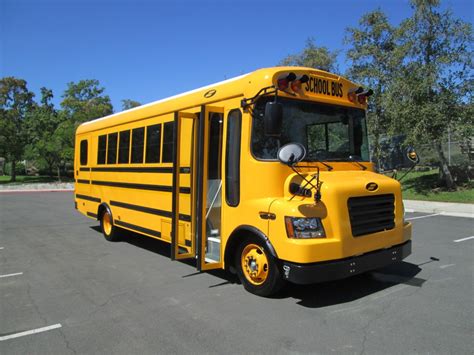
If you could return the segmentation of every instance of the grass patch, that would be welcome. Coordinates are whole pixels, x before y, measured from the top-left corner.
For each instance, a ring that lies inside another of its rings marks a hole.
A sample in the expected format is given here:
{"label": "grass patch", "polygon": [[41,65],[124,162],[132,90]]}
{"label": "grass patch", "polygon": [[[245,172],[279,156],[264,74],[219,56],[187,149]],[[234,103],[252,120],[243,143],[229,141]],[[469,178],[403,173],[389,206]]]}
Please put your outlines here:
{"label": "grass patch", "polygon": [[[433,201],[467,203],[474,203],[474,184],[471,182],[458,187],[456,191],[448,191],[445,187],[439,186],[438,175],[438,170],[436,169],[425,172],[410,172],[402,181],[402,190],[404,199]],[[400,178],[404,173],[399,173]]]}
{"label": "grass patch", "polygon": [[[12,184],[13,185],[33,183],[41,183],[58,182],[57,178],[54,177],[52,178],[48,176],[33,176],[17,175],[16,178],[17,181],[12,183],[10,182],[11,176],[5,175],[4,176],[0,176],[0,185]],[[62,182],[70,182],[74,181],[73,179],[66,177],[62,178],[61,177]]]}

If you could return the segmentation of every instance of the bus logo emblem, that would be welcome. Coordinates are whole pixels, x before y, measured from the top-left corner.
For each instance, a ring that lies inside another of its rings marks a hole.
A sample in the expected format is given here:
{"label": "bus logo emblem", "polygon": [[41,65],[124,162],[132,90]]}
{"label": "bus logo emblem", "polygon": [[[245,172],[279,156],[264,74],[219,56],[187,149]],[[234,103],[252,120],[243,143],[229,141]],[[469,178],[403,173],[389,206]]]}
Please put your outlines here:
{"label": "bus logo emblem", "polygon": [[378,185],[374,182],[371,182],[366,185],[366,189],[369,191],[374,191],[378,189]]}
{"label": "bus logo emblem", "polygon": [[204,95],[205,98],[209,98],[215,95],[216,94],[216,90],[214,89],[210,89],[212,90],[207,91]]}

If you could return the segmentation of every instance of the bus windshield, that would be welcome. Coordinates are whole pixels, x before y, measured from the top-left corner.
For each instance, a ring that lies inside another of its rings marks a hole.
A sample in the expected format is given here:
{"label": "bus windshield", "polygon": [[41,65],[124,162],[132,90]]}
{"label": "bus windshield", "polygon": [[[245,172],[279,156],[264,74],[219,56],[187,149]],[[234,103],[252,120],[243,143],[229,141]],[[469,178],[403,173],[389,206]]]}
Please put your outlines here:
{"label": "bus windshield", "polygon": [[264,135],[264,120],[265,104],[275,98],[271,97],[262,97],[255,105],[253,113],[251,148],[255,158],[261,160],[276,160],[278,149],[288,143],[300,143],[306,148],[307,154],[304,161],[348,161],[354,159],[362,161],[369,161],[369,154],[365,116],[365,112],[361,109],[281,98],[277,99],[283,106],[283,119],[281,137],[268,136]]}

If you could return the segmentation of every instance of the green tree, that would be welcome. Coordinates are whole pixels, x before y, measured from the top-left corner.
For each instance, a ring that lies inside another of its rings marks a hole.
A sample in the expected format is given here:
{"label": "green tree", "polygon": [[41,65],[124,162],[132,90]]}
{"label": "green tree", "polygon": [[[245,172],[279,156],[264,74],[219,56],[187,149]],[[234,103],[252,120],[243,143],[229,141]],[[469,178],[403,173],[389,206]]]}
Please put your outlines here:
{"label": "green tree", "polygon": [[16,162],[22,159],[26,143],[28,138],[26,130],[24,129],[25,117],[33,105],[33,100],[34,94],[27,89],[27,81],[13,77],[5,77],[0,80],[0,152],[5,155],[5,158],[11,162],[11,182],[16,181]]}
{"label": "green tree", "polygon": [[142,105],[140,102],[129,99],[123,99],[122,102],[122,110],[126,110],[137,107]]}
{"label": "green tree", "polygon": [[82,123],[112,114],[113,108],[109,96],[104,94],[105,89],[101,87],[98,80],[82,80],[76,83],[70,82],[62,97],[64,98],[61,103],[62,111],[59,113],[61,122],[56,132],[61,146],[61,160],[64,164],[73,162],[74,154],[74,141],[76,128]]}
{"label": "green tree", "polygon": [[64,116],[59,114],[52,103],[53,93],[51,90],[41,87],[41,98],[40,105],[35,105],[33,109],[28,114],[25,122],[29,138],[29,143],[27,147],[27,157],[35,161],[39,164],[47,167],[50,176],[52,177],[54,169],[57,169],[58,179],[61,180],[59,165],[61,160],[62,148],[57,130]]}
{"label": "green tree", "polygon": [[336,60],[338,55],[338,51],[332,51],[325,47],[324,46],[320,47],[315,44],[314,38],[308,38],[305,47],[301,53],[295,54],[291,54],[284,58],[280,63],[280,65],[287,66],[301,66],[314,68],[324,70],[330,72],[336,72],[338,69],[336,64]]}
{"label": "green tree", "polygon": [[347,75],[353,80],[374,91],[374,95],[369,99],[367,118],[369,131],[373,138],[372,143],[375,160],[379,162],[381,158],[380,139],[382,134],[386,132],[391,117],[386,106],[386,95],[391,83],[394,72],[400,64],[402,57],[396,47],[396,31],[389,23],[386,15],[379,9],[361,16],[358,28],[348,28],[346,32],[345,43],[350,46],[347,54],[350,64]]}
{"label": "green tree", "polygon": [[63,95],[63,100],[61,104],[62,109],[69,119],[78,124],[105,116],[113,113],[113,109],[109,95],[104,95],[105,88],[101,87],[98,80],[93,79],[91,80],[82,80],[76,83],[72,82],[69,83]]}
{"label": "green tree", "polygon": [[404,64],[398,71],[394,79],[388,103],[390,108],[397,116],[397,120],[393,121],[393,130],[404,130],[410,143],[430,143],[437,153],[440,166],[441,178],[450,190],[456,187],[442,148],[442,143],[448,128],[472,127],[472,116],[462,113],[467,96],[472,90],[472,29],[471,25],[453,17],[450,11],[439,12],[439,0],[412,0],[413,16],[400,24],[400,48],[404,48],[406,56]]}

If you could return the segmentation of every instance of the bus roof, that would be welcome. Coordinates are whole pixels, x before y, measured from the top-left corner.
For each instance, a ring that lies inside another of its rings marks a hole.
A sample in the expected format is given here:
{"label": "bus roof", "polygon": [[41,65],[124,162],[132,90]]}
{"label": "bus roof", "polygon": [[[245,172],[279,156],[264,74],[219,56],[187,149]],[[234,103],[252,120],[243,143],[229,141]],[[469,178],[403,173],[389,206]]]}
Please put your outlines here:
{"label": "bus roof", "polygon": [[[81,134],[143,119],[173,112],[180,110],[185,110],[205,104],[210,104],[214,102],[235,97],[242,96],[251,84],[257,91],[266,86],[272,85],[273,78],[277,73],[290,71],[311,73],[337,80],[342,78],[338,75],[330,73],[325,71],[312,68],[302,67],[271,67],[261,69],[239,76],[212,84],[169,97],[100,118],[83,123],[77,129],[76,134]],[[204,95],[212,90],[216,93],[206,98]]]}

